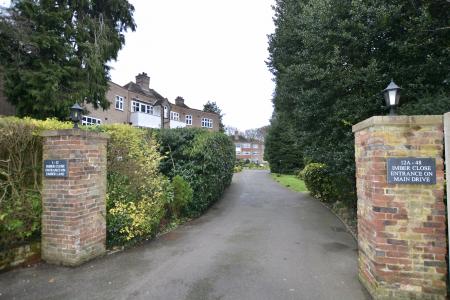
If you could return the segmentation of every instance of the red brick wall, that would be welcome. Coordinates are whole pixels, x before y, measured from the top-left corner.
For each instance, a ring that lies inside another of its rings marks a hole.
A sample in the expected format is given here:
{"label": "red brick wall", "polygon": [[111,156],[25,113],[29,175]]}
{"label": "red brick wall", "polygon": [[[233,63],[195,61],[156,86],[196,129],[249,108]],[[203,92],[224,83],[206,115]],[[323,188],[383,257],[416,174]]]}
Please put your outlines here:
{"label": "red brick wall", "polygon": [[[446,214],[444,202],[443,137],[442,116],[419,116],[415,117],[397,116],[395,117],[373,117],[354,126],[355,138],[358,215],[359,274],[361,280],[375,299],[445,299],[447,266],[445,257],[447,252],[446,231]],[[409,157],[431,157],[436,159],[436,185],[413,185],[387,184],[386,158],[391,157]]]}
{"label": "red brick wall", "polygon": [[42,258],[50,263],[60,264],[73,266],[105,253],[106,229],[105,217],[106,213],[105,201],[106,189],[106,150],[107,136],[103,134],[87,132],[79,130],[62,130],[44,132],[43,160],[55,159],[62,160],[68,160],[68,178],[43,178],[42,201],[43,205],[42,222]]}

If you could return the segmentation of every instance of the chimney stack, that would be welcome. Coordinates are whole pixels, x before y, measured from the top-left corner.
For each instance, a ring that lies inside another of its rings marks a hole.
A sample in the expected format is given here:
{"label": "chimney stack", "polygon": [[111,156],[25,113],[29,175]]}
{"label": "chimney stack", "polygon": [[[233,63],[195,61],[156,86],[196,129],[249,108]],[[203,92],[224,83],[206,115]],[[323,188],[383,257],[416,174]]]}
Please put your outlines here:
{"label": "chimney stack", "polygon": [[235,129],[234,136],[235,141],[238,141],[239,139],[239,132],[236,130]]}
{"label": "chimney stack", "polygon": [[175,104],[178,106],[184,106],[184,99],[182,97],[178,96],[175,100]]}
{"label": "chimney stack", "polygon": [[147,75],[148,74],[144,72],[139,74],[136,77],[136,84],[140,86],[143,89],[148,91],[149,89],[150,81],[150,77]]}

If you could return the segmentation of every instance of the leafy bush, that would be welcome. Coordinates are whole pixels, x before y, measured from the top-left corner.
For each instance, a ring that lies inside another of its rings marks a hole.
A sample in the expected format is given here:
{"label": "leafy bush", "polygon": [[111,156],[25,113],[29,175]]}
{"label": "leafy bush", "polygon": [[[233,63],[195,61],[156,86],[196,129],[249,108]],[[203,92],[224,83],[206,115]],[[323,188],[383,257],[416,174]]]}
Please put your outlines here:
{"label": "leafy bush", "polygon": [[243,169],[244,168],[240,165],[235,165],[234,169],[234,173],[238,173],[242,171]]}
{"label": "leafy bush", "polygon": [[173,195],[174,193],[173,201],[170,202],[168,206],[169,207],[168,211],[169,211],[172,217],[177,218],[181,215],[181,213],[185,208],[188,203],[192,202],[193,196],[193,191],[188,182],[184,180],[181,176],[177,175],[172,179]]}
{"label": "leafy bush", "polygon": [[337,201],[338,191],[331,176],[327,166],[325,164],[315,163],[310,163],[299,173],[298,177],[304,181],[308,190],[309,190],[312,196],[325,202],[332,202]]}
{"label": "leafy bush", "polygon": [[165,207],[167,203],[172,202],[173,195],[169,180],[159,173],[159,164],[161,157],[158,151],[159,147],[154,136],[141,129],[125,125],[116,124],[89,128],[91,130],[107,132],[110,136],[107,149],[107,176],[108,180],[107,193],[107,242],[109,246],[129,244],[150,237],[155,234],[165,213]]}
{"label": "leafy bush", "polygon": [[188,182],[193,190],[193,199],[186,206],[184,210],[185,215],[192,217],[198,215],[220,198],[224,190],[231,182],[233,173],[235,158],[235,149],[233,143],[225,134],[210,132],[201,129],[179,128],[181,129],[164,130],[158,131],[158,136],[161,146],[160,151],[165,157],[161,163],[160,169],[162,173],[172,178],[178,175]]}
{"label": "leafy bush", "polygon": [[27,118],[23,119],[12,117],[1,117],[0,122],[0,249],[10,248],[40,236],[41,220],[41,197],[42,139],[39,134],[45,129],[62,129],[69,128],[73,125],[52,119],[40,121]]}

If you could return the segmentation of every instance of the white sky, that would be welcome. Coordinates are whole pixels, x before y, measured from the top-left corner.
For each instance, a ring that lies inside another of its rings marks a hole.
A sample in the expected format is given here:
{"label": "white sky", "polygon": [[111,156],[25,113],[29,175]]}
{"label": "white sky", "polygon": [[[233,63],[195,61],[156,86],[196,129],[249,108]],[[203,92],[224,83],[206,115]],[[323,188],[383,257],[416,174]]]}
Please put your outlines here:
{"label": "white sky", "polygon": [[[123,85],[134,80],[135,75],[144,71],[151,77],[150,86],[173,103],[176,96],[182,96],[188,106],[199,109],[209,100],[216,102],[224,114],[224,124],[236,127],[242,130],[268,125],[272,112],[271,100],[274,87],[272,77],[265,64],[269,54],[267,50],[268,44],[267,34],[272,33],[274,29],[272,18],[273,14],[271,7],[274,0],[129,0],[135,7],[135,20],[138,30],[126,34],[126,44],[119,53],[117,62],[112,62],[111,79],[116,83]],[[10,1],[0,0],[0,4],[5,4]]]}

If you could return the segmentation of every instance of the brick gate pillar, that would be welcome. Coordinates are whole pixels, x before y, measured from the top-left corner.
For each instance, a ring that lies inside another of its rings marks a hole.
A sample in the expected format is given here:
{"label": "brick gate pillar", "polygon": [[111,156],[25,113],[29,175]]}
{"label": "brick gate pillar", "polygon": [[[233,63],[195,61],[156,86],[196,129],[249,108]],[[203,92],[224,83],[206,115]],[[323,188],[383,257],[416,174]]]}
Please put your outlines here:
{"label": "brick gate pillar", "polygon": [[[370,118],[354,126],[358,211],[359,278],[369,291],[374,299],[446,299],[446,275],[447,271],[446,256],[447,251],[446,240],[446,214],[444,201],[443,132],[443,116],[385,116]],[[435,172],[428,167],[420,167],[420,157],[435,162]],[[388,182],[388,168],[392,171]],[[394,164],[392,158],[400,158]],[[433,176],[437,181],[433,185]],[[401,173],[410,171],[414,173]]]}
{"label": "brick gate pillar", "polygon": [[44,131],[43,160],[44,167],[42,198],[43,209],[42,218],[42,258],[49,263],[76,266],[90,259],[105,253],[106,227],[105,217],[106,213],[105,199],[106,191],[106,147],[108,138],[106,134],[89,132],[77,130]]}

